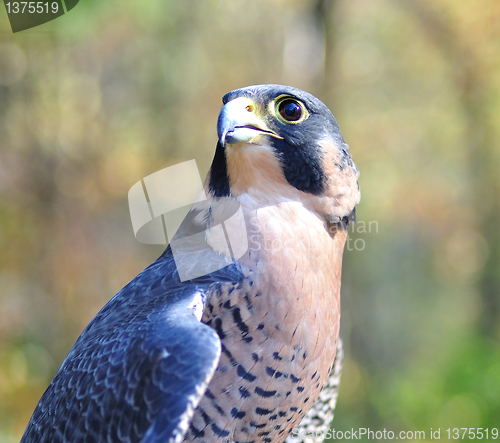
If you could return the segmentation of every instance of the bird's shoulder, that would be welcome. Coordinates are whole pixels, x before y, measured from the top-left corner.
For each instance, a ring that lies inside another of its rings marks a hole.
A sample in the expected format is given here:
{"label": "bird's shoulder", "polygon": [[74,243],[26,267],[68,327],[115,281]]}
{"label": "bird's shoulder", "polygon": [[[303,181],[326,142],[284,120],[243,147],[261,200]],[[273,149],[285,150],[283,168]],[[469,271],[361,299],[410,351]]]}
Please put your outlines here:
{"label": "bird's shoulder", "polygon": [[233,265],[194,280],[183,282],[179,280],[171,250],[167,248],[164,254],[116,294],[96,316],[83,332],[69,353],[37,407],[22,441],[77,441],[80,435],[91,436],[98,441],[181,441],[197,403],[203,394],[216,368],[220,354],[220,340],[215,331],[199,321],[195,314],[195,303],[203,303],[209,292],[225,283],[233,284],[242,278],[238,268]]}

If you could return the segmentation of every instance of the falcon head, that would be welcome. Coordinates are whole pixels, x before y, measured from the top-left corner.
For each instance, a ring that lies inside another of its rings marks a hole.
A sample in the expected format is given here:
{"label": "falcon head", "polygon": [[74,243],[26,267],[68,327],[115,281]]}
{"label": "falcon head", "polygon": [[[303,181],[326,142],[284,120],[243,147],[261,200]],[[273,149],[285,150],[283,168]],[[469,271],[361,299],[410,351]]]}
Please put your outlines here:
{"label": "falcon head", "polygon": [[276,204],[288,200],[298,200],[331,223],[341,223],[345,225],[354,218],[354,208],[359,201],[358,170],[352,159],[335,118],[330,111],[319,99],[302,90],[282,85],[257,85],[235,90],[223,96],[223,106],[218,119],[217,129],[219,138],[214,159],[207,180],[208,191],[214,197],[248,197],[265,204]]}

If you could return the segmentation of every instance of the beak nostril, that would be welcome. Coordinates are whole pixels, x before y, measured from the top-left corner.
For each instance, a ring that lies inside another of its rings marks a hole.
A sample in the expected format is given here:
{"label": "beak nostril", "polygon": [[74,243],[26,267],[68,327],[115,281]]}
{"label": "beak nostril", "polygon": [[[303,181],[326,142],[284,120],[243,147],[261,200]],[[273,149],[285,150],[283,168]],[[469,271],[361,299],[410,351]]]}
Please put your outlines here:
{"label": "beak nostril", "polygon": [[[217,124],[217,133],[221,146],[237,144],[248,143],[254,139],[257,135],[265,135],[277,138],[282,138],[267,127],[265,123],[257,113],[257,105],[243,97],[239,97],[224,104],[220,112]],[[257,139],[253,140],[257,143]]]}

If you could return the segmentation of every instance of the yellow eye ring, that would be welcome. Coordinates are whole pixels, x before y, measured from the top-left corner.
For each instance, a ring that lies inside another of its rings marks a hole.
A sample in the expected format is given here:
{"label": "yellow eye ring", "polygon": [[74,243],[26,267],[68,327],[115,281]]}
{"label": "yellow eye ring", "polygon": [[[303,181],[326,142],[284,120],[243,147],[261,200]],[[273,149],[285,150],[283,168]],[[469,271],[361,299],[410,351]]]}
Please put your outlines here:
{"label": "yellow eye ring", "polygon": [[305,120],[309,115],[305,106],[299,101],[293,97],[289,96],[283,96],[285,97],[278,98],[275,103],[275,114],[278,119],[282,122],[288,124],[296,124],[301,122]]}

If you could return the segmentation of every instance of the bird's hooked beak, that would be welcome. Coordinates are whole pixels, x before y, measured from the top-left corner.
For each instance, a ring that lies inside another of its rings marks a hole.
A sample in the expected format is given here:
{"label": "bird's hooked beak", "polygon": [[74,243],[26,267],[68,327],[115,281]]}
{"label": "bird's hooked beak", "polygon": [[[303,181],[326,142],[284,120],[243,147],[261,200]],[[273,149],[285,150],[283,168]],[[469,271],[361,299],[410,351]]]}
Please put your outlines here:
{"label": "bird's hooked beak", "polygon": [[257,107],[253,101],[246,97],[239,97],[230,101],[223,106],[219,115],[217,125],[217,129],[219,140],[222,146],[230,144],[252,143],[257,136],[267,135],[277,138],[282,138],[268,128],[264,121],[256,114]]}

